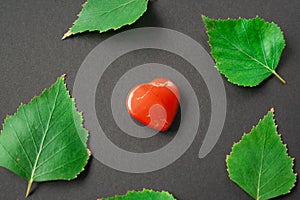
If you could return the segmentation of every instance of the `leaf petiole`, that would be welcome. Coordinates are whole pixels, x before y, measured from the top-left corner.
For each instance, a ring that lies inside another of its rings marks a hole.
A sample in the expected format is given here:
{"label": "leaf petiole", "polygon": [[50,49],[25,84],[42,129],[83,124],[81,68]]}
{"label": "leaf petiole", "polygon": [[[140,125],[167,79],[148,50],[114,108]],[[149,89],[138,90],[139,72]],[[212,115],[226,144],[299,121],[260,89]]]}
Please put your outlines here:
{"label": "leaf petiole", "polygon": [[111,0],[87,0],[83,5],[82,11],[78,14],[78,19],[74,22],[72,26],[66,34],[62,38],[62,40],[74,34],[81,33],[87,31],[97,31],[101,33],[110,30],[116,30],[126,25],[132,24],[136,21],[146,12],[148,3],[149,0],[129,0],[115,1],[113,4]]}
{"label": "leaf petiole", "polygon": [[31,188],[33,181],[33,179],[31,179],[28,181],[28,185],[26,193],[26,197],[28,197],[30,193]]}
{"label": "leaf petiole", "polygon": [[286,84],[286,82],[275,70],[271,72],[274,74],[283,84]]}
{"label": "leaf petiole", "polygon": [[63,40],[68,37],[72,35],[73,34],[71,30],[69,30],[69,31],[65,33],[61,40]]}

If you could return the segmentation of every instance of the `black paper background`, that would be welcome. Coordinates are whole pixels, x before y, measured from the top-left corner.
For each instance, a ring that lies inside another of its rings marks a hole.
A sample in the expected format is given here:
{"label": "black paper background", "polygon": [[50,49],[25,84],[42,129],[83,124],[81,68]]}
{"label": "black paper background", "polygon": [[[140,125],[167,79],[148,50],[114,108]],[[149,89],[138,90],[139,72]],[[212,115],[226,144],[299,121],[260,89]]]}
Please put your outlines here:
{"label": "black paper background", "polygon": [[[258,88],[246,88],[238,87],[229,83],[223,78],[226,89],[228,109],[224,128],[221,137],[211,153],[203,159],[198,159],[198,152],[204,136],[199,133],[194,142],[187,152],[176,162],[164,169],[155,172],[144,174],[129,174],[113,170],[92,158],[89,163],[86,170],[75,180],[70,182],[60,181],[42,183],[33,185],[33,193],[28,199],[38,200],[67,199],[93,199],[125,193],[127,190],[147,188],[170,191],[180,200],[200,199],[229,200],[251,199],[245,192],[229,180],[225,164],[225,156],[230,152],[233,142],[239,141],[244,131],[248,132],[271,107],[275,107],[277,123],[284,142],[288,145],[290,155],[296,159],[295,171],[300,172],[300,142],[299,104],[300,42],[299,38],[300,26],[300,2],[296,0],[283,1],[279,0],[268,1],[250,0],[151,0],[146,14],[133,25],[114,32],[110,31],[101,35],[97,33],[86,33],[61,41],[61,37],[69,28],[81,9],[82,0],[63,1],[53,0],[1,0],[0,7],[0,117],[2,123],[7,114],[13,114],[21,102],[27,103],[32,97],[51,85],[62,74],[67,74],[66,82],[71,91],[78,70],[83,60],[94,47],[102,41],[119,32],[138,27],[163,27],[176,30],[188,35],[204,46],[206,50],[210,51],[207,41],[204,25],[201,20],[201,14],[214,18],[235,18],[240,17],[251,18],[257,15],[267,20],[276,22],[283,30],[287,44],[277,70],[287,81],[287,85],[283,85],[274,76],[266,80]],[[24,199],[27,182],[4,168],[0,168],[0,199]],[[200,106],[204,113],[209,113],[210,102],[205,84],[200,76],[195,76],[191,67],[181,69],[193,85],[201,102]],[[114,70],[114,66],[118,67],[131,63],[132,55],[121,57],[122,62],[116,61],[103,79],[104,84],[99,83],[97,93],[105,94],[110,92],[114,82],[113,76],[121,77],[122,70]],[[170,65],[180,67],[181,61],[173,62],[173,56],[148,50],[136,52],[139,61],[163,60]],[[100,120],[107,129],[107,133],[115,143],[122,143],[122,135],[118,135],[111,126],[110,119],[104,119]],[[295,200],[300,198],[299,184],[295,186],[291,194],[277,199]],[[200,129],[206,130],[210,114],[201,118]],[[139,141],[131,141],[122,146],[133,150]],[[101,117],[101,109],[105,103],[98,98],[99,105],[96,105],[98,117]],[[149,149],[155,147],[155,141],[149,143]],[[137,147],[138,151],[143,147]]]}

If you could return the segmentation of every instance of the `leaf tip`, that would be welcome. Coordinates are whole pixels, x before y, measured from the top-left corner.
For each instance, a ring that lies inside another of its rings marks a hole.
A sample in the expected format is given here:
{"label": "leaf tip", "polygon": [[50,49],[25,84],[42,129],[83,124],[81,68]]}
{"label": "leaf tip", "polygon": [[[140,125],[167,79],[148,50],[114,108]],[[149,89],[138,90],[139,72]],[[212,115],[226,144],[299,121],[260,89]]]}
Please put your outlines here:
{"label": "leaf tip", "polygon": [[203,22],[205,23],[209,21],[210,20],[212,20],[210,18],[202,14],[201,17]]}
{"label": "leaf tip", "polygon": [[91,153],[90,149],[87,148],[87,152],[89,157],[92,155],[92,151]]}
{"label": "leaf tip", "polygon": [[60,39],[63,40],[68,37],[72,35],[73,34],[71,30],[69,30],[69,31],[65,33],[63,37]]}
{"label": "leaf tip", "polygon": [[66,74],[62,74],[61,77],[64,81],[67,75]]}

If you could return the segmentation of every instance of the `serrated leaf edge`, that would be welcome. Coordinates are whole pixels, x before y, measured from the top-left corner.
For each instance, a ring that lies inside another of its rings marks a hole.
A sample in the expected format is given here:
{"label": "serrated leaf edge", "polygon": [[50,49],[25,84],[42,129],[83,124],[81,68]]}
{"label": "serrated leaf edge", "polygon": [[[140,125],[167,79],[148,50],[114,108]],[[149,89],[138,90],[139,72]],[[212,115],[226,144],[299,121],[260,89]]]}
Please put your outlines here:
{"label": "serrated leaf edge", "polygon": [[[230,156],[233,152],[236,145],[240,144],[240,143],[244,138],[245,137],[250,135],[250,134],[253,130],[268,114],[272,113],[272,118],[275,125],[276,130],[277,134],[280,138],[281,143],[284,147],[285,145],[285,155],[291,159],[292,161],[292,168],[291,170],[294,175],[295,173],[295,180],[292,187],[291,187],[287,193],[284,194],[290,193],[293,188],[294,188],[297,181],[297,177],[298,175],[294,170],[294,162],[295,158],[291,157],[288,153],[288,151],[287,144],[284,143],[282,139],[282,135],[278,133],[277,127],[279,126],[276,123],[275,116],[274,112],[275,112],[274,108],[271,108],[265,116],[258,121],[257,125],[252,126],[252,127],[249,133],[245,132],[244,133],[242,137],[239,142],[234,142],[233,147],[232,145],[231,151],[228,156],[227,154],[225,159],[226,165],[226,171],[228,172],[228,176],[230,180],[232,180],[236,185],[235,181],[234,181],[231,179],[229,170],[228,165],[228,160]],[[283,193],[282,195],[284,195]]]}
{"label": "serrated leaf edge", "polygon": [[[66,74],[64,74],[58,78],[57,79],[54,84],[53,84],[48,88],[44,88],[40,94],[38,95],[34,95],[34,96],[29,102],[25,104],[21,102],[15,113],[11,115],[7,114],[2,125],[2,130],[1,128],[0,134],[1,136],[3,129],[5,123],[6,123],[12,118],[20,111],[20,109],[27,105],[31,105],[33,101],[43,95],[46,91],[47,90],[51,89],[59,79],[62,79],[64,87],[65,87],[69,98],[71,99],[72,103],[74,103],[75,111],[76,112],[77,112],[80,117],[80,122],[81,120],[80,127],[86,130],[87,134],[86,140],[88,138],[89,134],[88,130],[83,126],[83,117],[82,112],[79,112],[76,106],[76,103],[74,98],[72,97],[71,96],[66,84],[65,81]],[[28,185],[26,195],[26,197],[29,196],[30,192],[30,188],[32,183],[35,182],[40,182],[38,181],[34,181],[30,179],[29,181],[28,179]],[[69,181],[74,179],[78,177],[79,174],[85,170],[85,167],[84,167],[72,178],[66,179],[55,179],[58,180],[64,180]],[[88,157],[86,161],[84,166],[87,164],[89,160],[91,155],[91,151],[87,148],[87,151]],[[87,145],[88,144],[84,143],[84,146],[87,147]]]}
{"label": "serrated leaf edge", "polygon": [[[130,22],[126,24],[124,24],[119,27],[112,27],[102,31],[100,29],[100,31],[96,29],[94,30],[87,30],[81,31],[75,34],[80,34],[86,32],[91,32],[98,31],[100,34],[106,32],[110,30],[114,30],[114,31],[119,29],[125,26],[131,25],[135,23],[136,21],[142,17],[147,10],[147,6],[140,15],[132,22]],[[82,9],[78,15],[77,13],[77,19],[73,22],[71,27],[69,29],[63,36],[61,39],[62,40],[66,39],[66,38],[71,36],[74,35],[74,34],[71,29],[72,29],[73,25],[75,25],[76,22],[80,16],[80,14],[84,8],[84,7],[88,2],[88,0],[86,2],[82,4]],[[150,0],[144,0],[148,2]]]}
{"label": "serrated leaf edge", "polygon": [[98,198],[97,199],[97,200],[101,200],[109,198],[114,198],[126,196],[132,193],[141,193],[146,191],[153,192],[158,193],[156,192],[166,194],[168,196],[174,198],[174,200],[176,200],[176,199],[172,194],[167,191],[163,190],[159,191],[151,190],[153,189],[148,189],[144,188],[143,190],[131,190],[127,191],[127,193],[123,195],[115,195],[114,197]]}
{"label": "serrated leaf edge", "polygon": [[[269,22],[260,17],[257,14],[255,18],[245,18],[239,17],[238,19],[234,19],[229,17],[227,19],[223,19],[217,18],[219,19],[213,19],[208,17],[204,15],[201,15],[201,16],[206,28],[206,33],[209,39],[207,42],[209,45],[211,50],[210,53],[211,54],[213,59],[215,60],[216,64],[215,68],[223,75],[224,75],[229,82],[234,84],[238,86],[246,87],[250,87],[250,88],[258,86],[261,83],[266,80],[264,80],[256,84],[252,85],[241,84],[236,82],[232,80],[224,73],[216,66],[218,66],[218,62],[214,59],[213,54],[212,46],[210,43],[210,39],[209,32],[206,25],[205,18],[209,20],[216,21],[222,21],[224,22],[229,20],[232,21],[241,20],[239,19],[249,20],[258,19],[264,21],[265,23],[275,25],[275,27],[279,29],[279,30],[283,36],[284,42],[283,51],[286,46],[286,42],[284,38],[284,34],[279,25],[272,21],[273,22]],[[272,74],[276,76],[283,84],[286,84],[286,82],[274,69],[274,72],[270,72],[272,73],[266,78],[269,78]]]}

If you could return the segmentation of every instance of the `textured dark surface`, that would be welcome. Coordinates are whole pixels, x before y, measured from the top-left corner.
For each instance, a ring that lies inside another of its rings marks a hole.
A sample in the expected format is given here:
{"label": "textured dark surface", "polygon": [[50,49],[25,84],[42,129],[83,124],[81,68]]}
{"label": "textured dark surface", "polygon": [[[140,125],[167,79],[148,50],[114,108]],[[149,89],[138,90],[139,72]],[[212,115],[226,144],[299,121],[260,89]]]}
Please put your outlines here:
{"label": "textured dark surface", "polygon": [[[13,114],[21,102],[27,103],[35,94],[39,94],[43,88],[48,87],[62,74],[67,73],[67,85],[72,89],[76,74],[83,60],[94,47],[105,39],[117,33],[131,28],[152,26],[170,28],[188,35],[200,43],[209,51],[204,25],[201,20],[201,13],[213,18],[242,17],[249,18],[258,15],[269,21],[274,21],[282,28],[287,44],[277,70],[287,81],[287,85],[283,85],[274,76],[266,80],[258,88],[246,88],[238,87],[229,83],[223,78],[227,95],[227,115],[224,128],[221,137],[211,153],[203,159],[198,159],[198,152],[203,139],[203,132],[207,129],[209,117],[202,115],[199,132],[194,142],[188,151],[176,162],[164,169],[155,172],[144,174],[130,174],[116,171],[102,164],[95,159],[91,159],[85,171],[75,180],[70,182],[62,181],[40,183],[33,186],[34,192],[28,199],[44,199],[90,199],[124,193],[128,190],[147,188],[168,190],[180,200],[197,199],[231,200],[252,199],[228,178],[225,163],[225,156],[230,152],[233,142],[240,140],[244,131],[248,132],[271,107],[275,107],[277,123],[284,142],[288,145],[290,155],[296,159],[295,171],[300,173],[300,144],[299,103],[300,97],[299,84],[300,42],[299,38],[300,2],[296,0],[284,1],[276,0],[272,1],[248,0],[233,1],[209,0],[202,1],[190,0],[154,0],[150,2],[147,13],[132,26],[123,28],[116,32],[110,32],[100,35],[96,33],[86,33],[61,41],[60,39],[76,18],[76,14],[80,11],[83,0],[63,1],[39,1],[11,0],[2,2],[0,6],[0,70],[1,75],[0,84],[0,120],[4,120],[6,114]],[[98,94],[110,93],[116,81],[115,77],[119,77],[126,71],[118,69],[124,65],[130,64],[134,54],[135,64],[160,61],[176,68],[183,66],[182,72],[191,82],[199,98],[201,112],[209,113],[210,102],[205,84],[201,76],[195,75],[193,68],[181,60],[176,59],[173,55],[152,50],[141,50],[120,58],[114,62],[100,82],[97,92],[97,114],[111,140],[125,149],[136,151],[152,150],[155,146],[160,147],[164,142],[168,142],[170,138],[166,138],[165,141],[153,141],[149,143],[141,143],[137,140],[130,141],[129,137],[117,133],[111,125],[111,118],[103,118],[105,109],[101,110],[110,102],[105,100],[101,101]],[[24,199],[27,182],[4,168],[0,168],[0,199]],[[299,184],[295,186],[291,194],[278,198],[294,200],[300,198]],[[127,142],[123,144],[124,136]]]}

